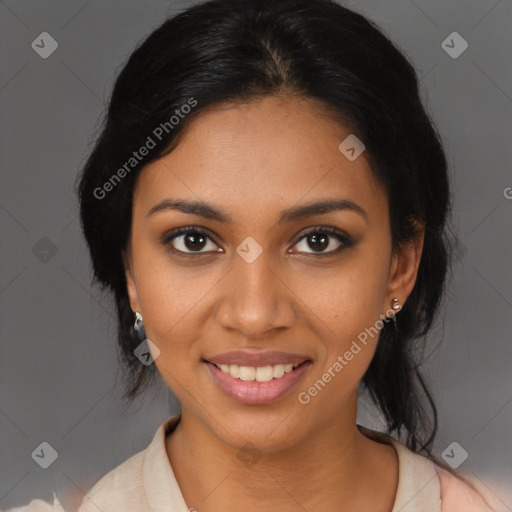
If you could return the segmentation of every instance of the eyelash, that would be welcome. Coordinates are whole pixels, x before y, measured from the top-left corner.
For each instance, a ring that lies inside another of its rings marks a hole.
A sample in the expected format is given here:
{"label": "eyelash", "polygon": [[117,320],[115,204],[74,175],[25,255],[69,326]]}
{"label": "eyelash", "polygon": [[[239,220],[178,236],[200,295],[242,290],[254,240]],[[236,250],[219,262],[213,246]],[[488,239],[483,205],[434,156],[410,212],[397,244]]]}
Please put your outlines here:
{"label": "eyelash", "polygon": [[[295,246],[304,239],[313,234],[326,234],[338,240],[341,244],[337,249],[321,253],[297,253],[301,254],[305,254],[316,257],[321,257],[330,256],[341,252],[345,249],[352,247],[354,243],[353,239],[337,229],[332,227],[316,226],[305,231],[297,240],[293,245]],[[171,242],[176,238],[184,234],[194,233],[203,235],[213,241],[217,244],[216,237],[210,231],[198,226],[188,226],[175,229],[165,235],[162,241],[163,246],[172,253],[187,257],[195,257],[207,254],[209,252],[191,252],[189,253],[173,248]]]}

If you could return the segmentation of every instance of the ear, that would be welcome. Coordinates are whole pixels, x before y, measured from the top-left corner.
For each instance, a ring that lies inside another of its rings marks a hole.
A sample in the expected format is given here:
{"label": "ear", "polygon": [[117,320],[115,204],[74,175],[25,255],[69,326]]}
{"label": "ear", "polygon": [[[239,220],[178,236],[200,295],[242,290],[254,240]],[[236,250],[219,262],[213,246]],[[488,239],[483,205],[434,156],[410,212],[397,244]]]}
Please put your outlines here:
{"label": "ear", "polygon": [[125,274],[127,286],[127,291],[132,311],[140,311],[140,306],[139,304],[136,286],[133,270],[133,265],[131,255],[129,250],[122,252],[122,258],[125,270]]}
{"label": "ear", "polygon": [[385,298],[384,311],[389,311],[392,298],[396,297],[402,308],[415,285],[423,248],[425,229],[424,223],[416,222],[416,234],[412,240],[406,245],[399,249],[397,253],[393,254],[390,269],[390,274],[388,286],[388,293]]}

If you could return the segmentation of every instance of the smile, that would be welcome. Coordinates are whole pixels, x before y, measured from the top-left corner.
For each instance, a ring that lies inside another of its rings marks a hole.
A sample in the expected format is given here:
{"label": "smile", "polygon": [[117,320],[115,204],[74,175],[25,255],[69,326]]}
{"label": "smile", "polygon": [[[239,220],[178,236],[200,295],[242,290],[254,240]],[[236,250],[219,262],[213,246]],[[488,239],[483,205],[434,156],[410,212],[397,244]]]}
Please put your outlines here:
{"label": "smile", "polygon": [[204,361],[217,387],[225,394],[234,400],[243,404],[254,405],[270,404],[279,400],[292,391],[299,383],[303,379],[304,375],[312,364],[309,359],[299,364],[279,364],[256,367],[227,364],[218,365],[208,361]]}

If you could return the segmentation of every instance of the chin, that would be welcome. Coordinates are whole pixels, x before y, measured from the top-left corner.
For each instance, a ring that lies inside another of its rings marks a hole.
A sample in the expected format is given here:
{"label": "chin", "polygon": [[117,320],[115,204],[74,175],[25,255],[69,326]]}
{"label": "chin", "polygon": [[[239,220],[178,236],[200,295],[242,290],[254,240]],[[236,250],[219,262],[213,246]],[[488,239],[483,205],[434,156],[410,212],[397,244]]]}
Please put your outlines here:
{"label": "chin", "polygon": [[[280,407],[266,410],[261,407],[247,406],[242,409],[227,411],[217,417],[215,423],[211,423],[211,417],[206,419],[215,433],[225,444],[230,445],[233,449],[238,450],[248,444],[254,445],[262,454],[278,452],[292,447],[301,442],[302,438],[306,436],[306,432],[301,433],[299,427],[305,425],[298,413],[292,409]],[[223,410],[219,407],[216,411]]]}

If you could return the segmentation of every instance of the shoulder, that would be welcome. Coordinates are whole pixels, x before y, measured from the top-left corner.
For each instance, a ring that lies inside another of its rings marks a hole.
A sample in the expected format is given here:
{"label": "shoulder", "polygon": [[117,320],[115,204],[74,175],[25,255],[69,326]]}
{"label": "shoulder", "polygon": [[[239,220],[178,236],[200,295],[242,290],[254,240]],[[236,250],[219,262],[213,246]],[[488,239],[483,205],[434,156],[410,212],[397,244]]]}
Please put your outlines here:
{"label": "shoulder", "polygon": [[28,505],[7,509],[7,512],[54,512],[54,506],[40,499],[33,499]]}
{"label": "shoulder", "polygon": [[480,485],[467,475],[462,475],[473,484],[476,490],[472,488],[463,481],[442,468],[434,464],[434,468],[439,479],[442,499],[442,512],[448,512],[462,510],[469,512],[503,512],[504,510],[496,500]]}
{"label": "shoulder", "polygon": [[130,506],[137,502],[143,489],[142,478],[145,449],[135,454],[107,473],[86,493],[79,507],[78,512],[97,512],[98,510],[113,510],[112,505],[115,503],[116,508],[126,506],[125,510],[129,510]]}
{"label": "shoulder", "polygon": [[36,499],[32,500],[26,505],[18,507],[7,509],[7,512],[65,512],[61,505],[57,496],[54,489],[53,496],[53,504],[50,504],[40,499]]}
{"label": "shoulder", "polygon": [[177,498],[179,504],[179,489],[175,483],[174,498],[169,489],[173,484],[174,476],[166,453],[165,444],[166,434],[173,430],[179,421],[179,415],[175,415],[159,426],[151,441],[146,448],[133,455],[122,463],[104,475],[83,498],[77,512],[109,512],[135,510],[149,510],[153,504],[158,506],[162,503],[175,503]]}
{"label": "shoulder", "polygon": [[399,463],[399,479],[393,512],[403,511],[456,512],[510,512],[483,484],[464,473],[459,473],[476,488],[475,489],[435,463],[431,459],[413,451],[387,433],[377,431],[358,425],[359,430],[365,435],[375,440],[392,444],[397,452]]}

